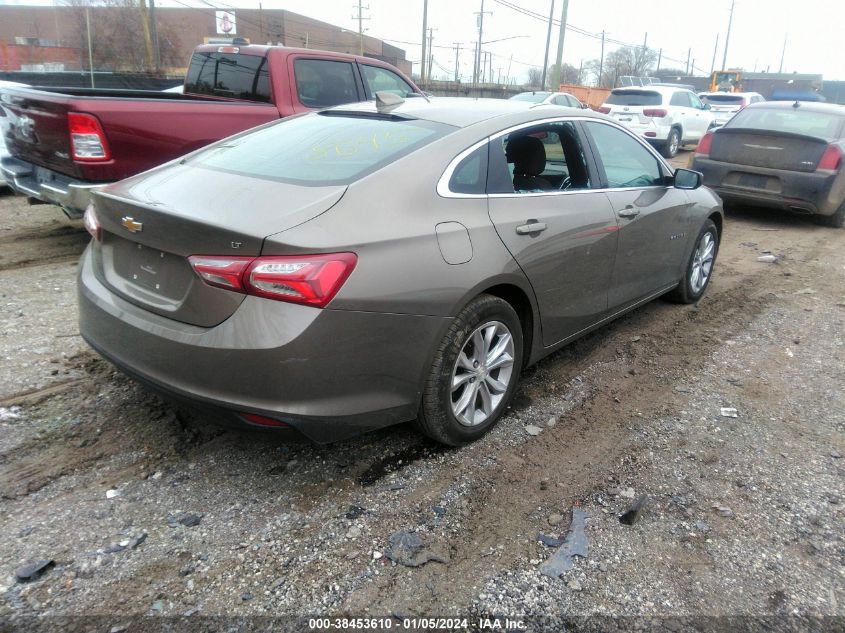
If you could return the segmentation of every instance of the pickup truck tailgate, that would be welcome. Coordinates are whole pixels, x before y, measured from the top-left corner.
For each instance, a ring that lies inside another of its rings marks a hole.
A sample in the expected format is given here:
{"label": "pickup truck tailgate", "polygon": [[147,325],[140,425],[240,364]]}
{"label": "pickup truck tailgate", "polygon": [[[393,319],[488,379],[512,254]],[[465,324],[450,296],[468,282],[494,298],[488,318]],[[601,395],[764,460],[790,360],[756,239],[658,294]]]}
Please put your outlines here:
{"label": "pickup truck tailgate", "polygon": [[17,87],[12,94],[3,95],[2,107],[6,117],[0,117],[7,149],[12,155],[24,158],[30,162],[72,176],[79,176],[75,165],[70,158],[70,142],[67,123],[68,99],[58,95],[54,96],[41,92],[37,93]]}

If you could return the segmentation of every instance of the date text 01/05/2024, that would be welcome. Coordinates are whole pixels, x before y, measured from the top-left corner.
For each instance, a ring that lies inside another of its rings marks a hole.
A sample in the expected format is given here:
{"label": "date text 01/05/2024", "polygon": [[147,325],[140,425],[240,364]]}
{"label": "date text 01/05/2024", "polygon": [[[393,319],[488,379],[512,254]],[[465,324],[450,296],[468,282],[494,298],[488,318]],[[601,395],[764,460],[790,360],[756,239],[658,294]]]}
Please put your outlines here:
{"label": "date text 01/05/2024", "polygon": [[499,630],[506,631],[525,630],[526,626],[524,622],[518,619],[496,617],[490,618],[433,618],[419,617],[397,619],[389,618],[313,618],[308,620],[308,629],[317,631],[340,630],[386,630],[393,629],[406,631],[445,630],[463,631],[474,630]]}

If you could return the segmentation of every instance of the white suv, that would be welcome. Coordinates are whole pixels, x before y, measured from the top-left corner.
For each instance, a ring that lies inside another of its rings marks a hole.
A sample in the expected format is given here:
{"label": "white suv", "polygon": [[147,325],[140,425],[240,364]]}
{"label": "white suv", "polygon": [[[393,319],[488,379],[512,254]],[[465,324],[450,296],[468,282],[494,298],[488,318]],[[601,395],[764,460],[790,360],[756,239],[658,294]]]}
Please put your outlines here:
{"label": "white suv", "polygon": [[761,94],[754,92],[738,92],[734,93],[724,92],[705,92],[698,95],[704,103],[711,105],[711,111],[714,116],[714,127],[720,127],[726,123],[738,112],[748,105],[766,100]]}
{"label": "white suv", "polygon": [[599,111],[609,115],[620,123],[656,146],[664,156],[670,158],[676,155],[679,148],[685,144],[696,143],[703,137],[713,124],[714,118],[710,111],[710,106],[702,103],[696,94],[685,88],[662,86],[645,86],[641,87],[618,88],[612,91]]}

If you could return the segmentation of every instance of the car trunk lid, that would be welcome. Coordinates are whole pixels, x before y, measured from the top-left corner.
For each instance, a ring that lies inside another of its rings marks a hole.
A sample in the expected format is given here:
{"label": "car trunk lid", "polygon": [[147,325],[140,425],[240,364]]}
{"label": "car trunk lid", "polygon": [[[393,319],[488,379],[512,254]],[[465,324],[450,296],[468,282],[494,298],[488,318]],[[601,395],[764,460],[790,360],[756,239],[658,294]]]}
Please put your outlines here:
{"label": "car trunk lid", "polygon": [[740,165],[804,172],[814,172],[828,144],[824,139],[803,135],[745,128],[725,127],[714,134],[710,151],[710,159]]}
{"label": "car trunk lid", "polygon": [[95,211],[102,230],[102,238],[95,246],[95,273],[102,283],[123,298],[161,316],[202,327],[213,327],[228,318],[243,300],[245,295],[206,285],[194,271],[187,258],[192,255],[251,257],[260,255],[265,237],[289,229],[326,211],[339,201],[347,188],[343,185],[309,187],[251,178],[210,170],[177,165],[123,181],[95,194]]}

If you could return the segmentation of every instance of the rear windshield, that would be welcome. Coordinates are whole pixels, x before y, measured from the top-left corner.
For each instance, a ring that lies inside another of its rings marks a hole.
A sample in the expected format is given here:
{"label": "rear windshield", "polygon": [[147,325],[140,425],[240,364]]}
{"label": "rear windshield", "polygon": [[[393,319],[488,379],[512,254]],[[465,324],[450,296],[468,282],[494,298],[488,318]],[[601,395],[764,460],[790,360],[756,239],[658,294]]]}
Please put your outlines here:
{"label": "rear windshield", "polygon": [[702,95],[701,98],[705,103],[718,104],[742,104],[746,101],[744,97],[735,95]]}
{"label": "rear windshield", "polygon": [[551,93],[545,92],[537,92],[533,93],[527,92],[518,94],[510,98],[512,100],[539,103],[545,100]]}
{"label": "rear windshield", "polygon": [[269,77],[266,57],[214,52],[198,52],[193,54],[185,82],[185,92],[235,98],[260,102],[271,102]]}
{"label": "rear windshield", "polygon": [[843,125],[845,118],[831,113],[810,111],[799,107],[786,109],[764,108],[747,108],[739,112],[726,126],[732,128],[745,128],[797,134],[810,136],[830,141],[841,138]]}
{"label": "rear windshield", "polygon": [[640,90],[613,90],[606,100],[606,104],[615,105],[641,106],[662,105],[662,97],[660,93],[654,91]]}
{"label": "rear windshield", "polygon": [[308,186],[320,186],[351,183],[391,163],[453,130],[452,126],[428,121],[387,119],[331,113],[316,113],[284,120],[226,140],[210,147],[196,156],[190,163],[200,166],[248,176]]}

